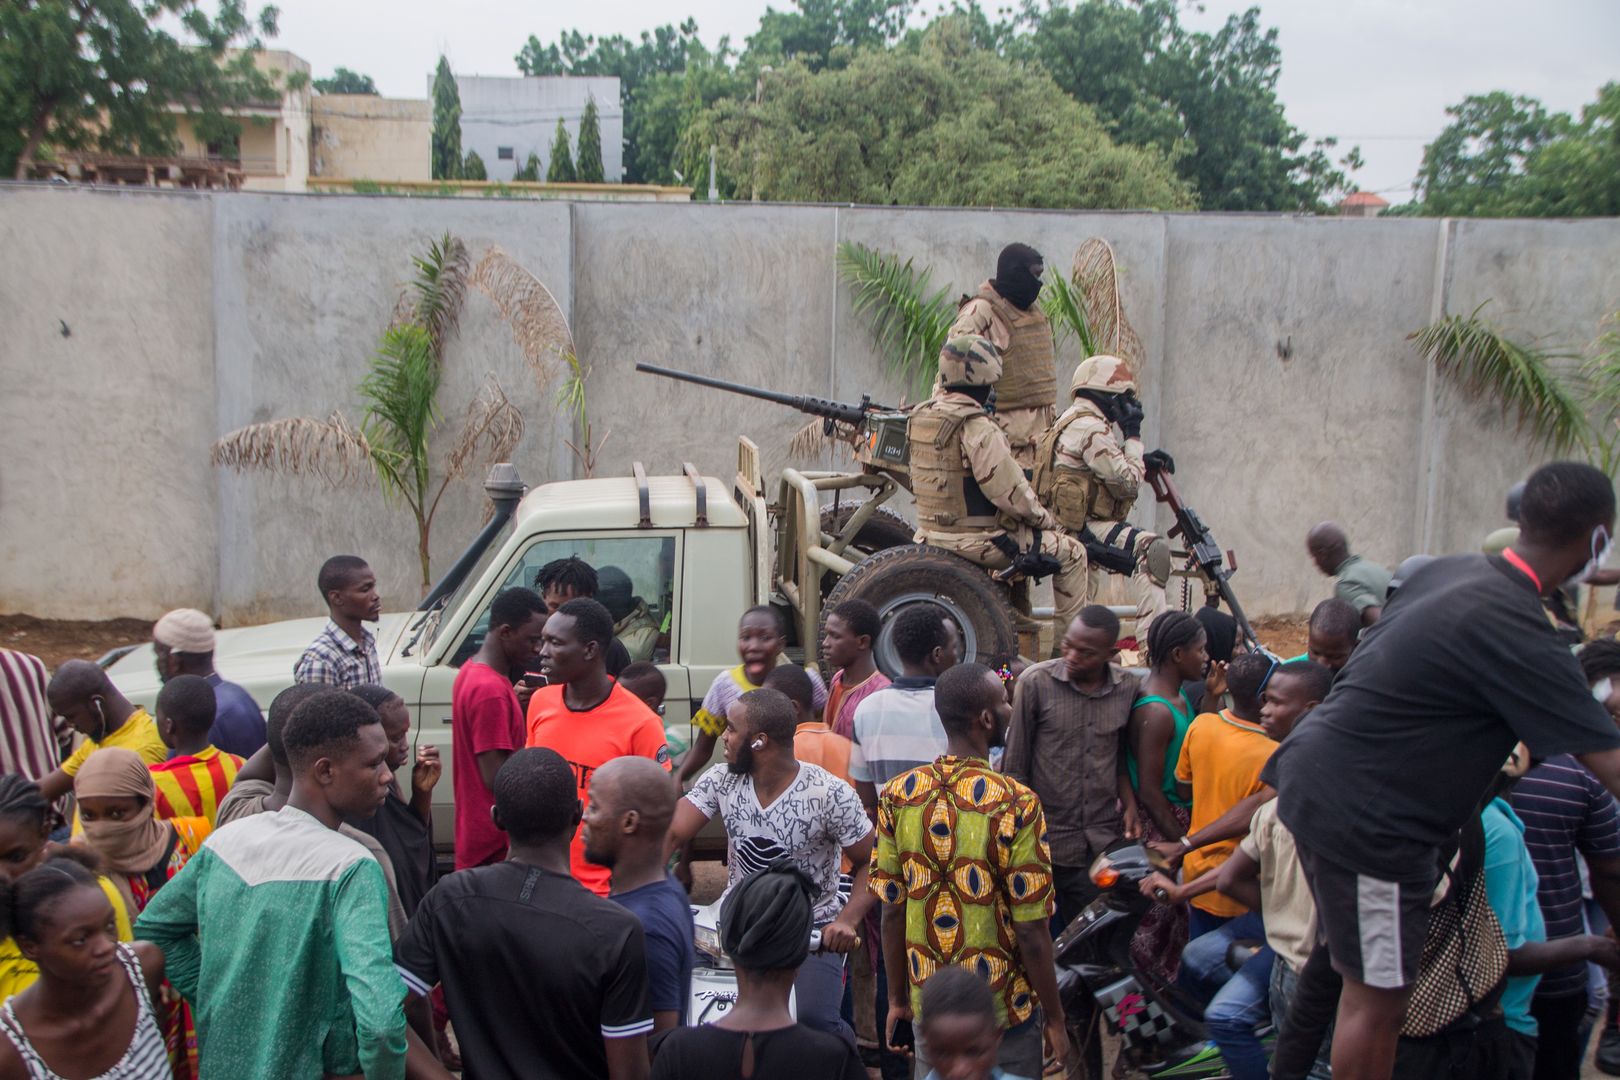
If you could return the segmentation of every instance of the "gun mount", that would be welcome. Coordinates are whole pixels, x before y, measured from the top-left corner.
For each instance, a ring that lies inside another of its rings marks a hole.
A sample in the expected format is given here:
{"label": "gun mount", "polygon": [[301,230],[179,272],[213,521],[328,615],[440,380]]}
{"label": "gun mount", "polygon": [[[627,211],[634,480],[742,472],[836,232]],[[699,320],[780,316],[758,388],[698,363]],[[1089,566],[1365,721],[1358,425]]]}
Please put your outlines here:
{"label": "gun mount", "polygon": [[858,403],[848,403],[812,396],[783,393],[714,377],[645,363],[636,363],[637,371],[776,403],[822,419],[824,435],[850,442],[856,458],[866,471],[879,472],[891,477],[909,490],[909,458],[906,428],[908,414],[900,409],[873,403],[864,394]]}

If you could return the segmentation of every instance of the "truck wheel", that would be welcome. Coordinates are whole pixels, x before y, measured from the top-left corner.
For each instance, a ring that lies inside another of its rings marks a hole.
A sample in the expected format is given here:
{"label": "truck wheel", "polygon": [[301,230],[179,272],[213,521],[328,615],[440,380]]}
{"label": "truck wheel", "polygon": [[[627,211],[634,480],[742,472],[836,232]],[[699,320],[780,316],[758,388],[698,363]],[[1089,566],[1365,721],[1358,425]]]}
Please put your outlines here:
{"label": "truck wheel", "polygon": [[[916,528],[898,512],[887,506],[880,506],[872,517],[856,534],[852,546],[867,554],[895,547],[912,545]],[[840,534],[847,523],[865,503],[858,501],[822,507],[820,511],[820,527],[824,533],[836,536]]]}
{"label": "truck wheel", "polygon": [[920,603],[934,604],[957,625],[963,640],[962,659],[988,663],[1017,655],[1018,645],[1015,615],[1007,589],[993,581],[984,569],[952,553],[931,546],[910,544],[873,553],[836,581],[822,608],[822,630],[832,608],[845,600],[862,599],[876,606],[884,627],[873,651],[878,667],[891,677],[901,674],[900,662],[892,641],[893,620],[902,610]]}

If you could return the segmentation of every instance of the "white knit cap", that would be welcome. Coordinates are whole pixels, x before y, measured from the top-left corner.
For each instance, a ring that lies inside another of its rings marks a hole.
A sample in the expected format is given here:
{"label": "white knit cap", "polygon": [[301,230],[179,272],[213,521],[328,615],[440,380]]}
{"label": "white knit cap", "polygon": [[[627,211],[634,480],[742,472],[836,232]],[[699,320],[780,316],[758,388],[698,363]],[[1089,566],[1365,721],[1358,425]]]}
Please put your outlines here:
{"label": "white knit cap", "polygon": [[154,625],[153,639],[175,652],[187,654],[205,654],[213,652],[215,647],[215,630],[211,619],[204,613],[195,609],[177,609],[166,614]]}

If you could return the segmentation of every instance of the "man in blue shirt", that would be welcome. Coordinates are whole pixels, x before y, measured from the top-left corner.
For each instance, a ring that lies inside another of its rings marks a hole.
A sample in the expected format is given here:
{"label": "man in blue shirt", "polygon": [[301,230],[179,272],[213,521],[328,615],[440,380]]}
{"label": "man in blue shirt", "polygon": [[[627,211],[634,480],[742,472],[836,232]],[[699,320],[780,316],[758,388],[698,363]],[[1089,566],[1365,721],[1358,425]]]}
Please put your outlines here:
{"label": "man in blue shirt", "polygon": [[266,724],[258,705],[249,693],[239,685],[224,680],[214,669],[215,630],[212,621],[204,612],[193,609],[177,609],[164,615],[153,627],[153,644],[157,674],[163,683],[179,675],[196,675],[205,679],[214,690],[216,705],[214,722],[208,734],[208,742],[222,751],[247,759],[266,744]]}
{"label": "man in blue shirt", "polygon": [[677,791],[668,773],[651,759],[629,756],[611,760],[594,771],[581,833],[587,861],[612,869],[610,899],[633,912],[643,925],[646,947],[648,1002],[653,1012],[654,1033],[685,1024],[695,957],[693,919],[686,892],[668,872],[665,839],[674,814]]}

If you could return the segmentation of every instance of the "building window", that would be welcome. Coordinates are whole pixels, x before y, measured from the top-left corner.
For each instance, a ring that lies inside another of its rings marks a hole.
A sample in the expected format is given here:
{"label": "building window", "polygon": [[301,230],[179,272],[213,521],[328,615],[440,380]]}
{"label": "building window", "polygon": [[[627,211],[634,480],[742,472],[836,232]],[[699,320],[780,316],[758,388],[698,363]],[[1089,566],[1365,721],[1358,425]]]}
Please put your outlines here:
{"label": "building window", "polygon": [[509,146],[498,147],[497,154],[499,160],[514,160],[514,148]]}

